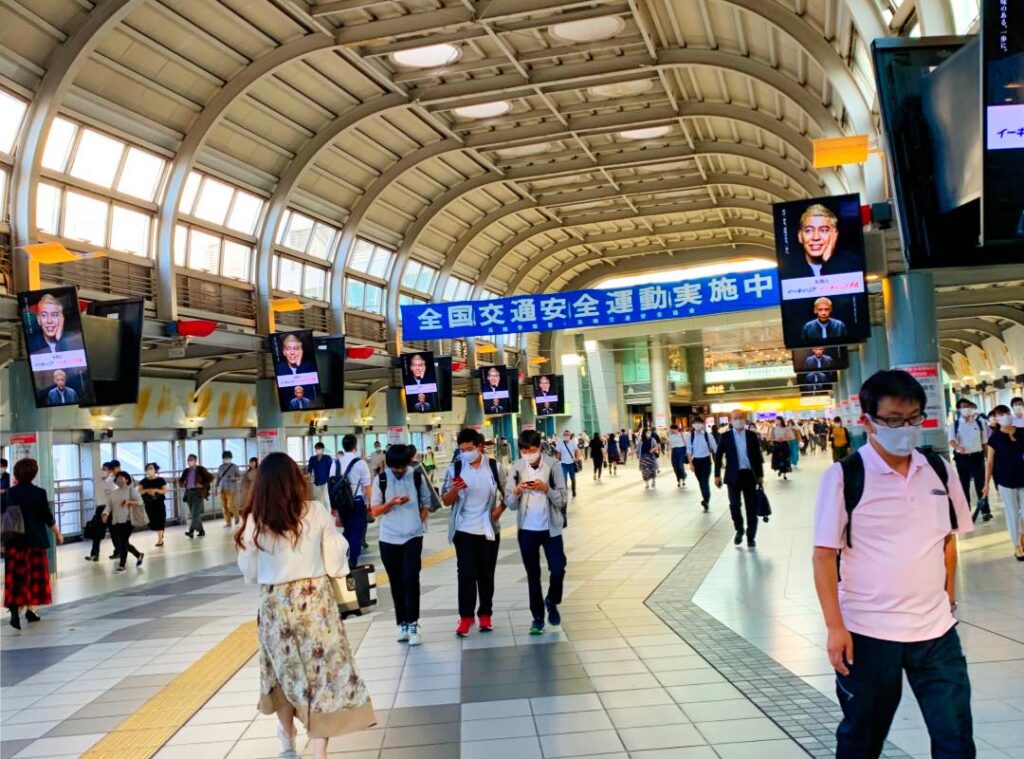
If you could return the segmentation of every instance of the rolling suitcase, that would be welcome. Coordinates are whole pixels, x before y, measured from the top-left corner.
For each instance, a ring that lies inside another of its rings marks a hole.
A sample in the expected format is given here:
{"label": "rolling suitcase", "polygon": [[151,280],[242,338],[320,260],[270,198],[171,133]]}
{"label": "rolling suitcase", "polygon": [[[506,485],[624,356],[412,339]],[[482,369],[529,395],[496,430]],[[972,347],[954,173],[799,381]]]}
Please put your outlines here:
{"label": "rolling suitcase", "polygon": [[354,567],[345,578],[339,578],[338,582],[341,592],[341,598],[339,602],[339,610],[343,619],[352,616],[357,616],[373,611],[377,603],[377,591],[375,569],[373,564],[365,564]]}

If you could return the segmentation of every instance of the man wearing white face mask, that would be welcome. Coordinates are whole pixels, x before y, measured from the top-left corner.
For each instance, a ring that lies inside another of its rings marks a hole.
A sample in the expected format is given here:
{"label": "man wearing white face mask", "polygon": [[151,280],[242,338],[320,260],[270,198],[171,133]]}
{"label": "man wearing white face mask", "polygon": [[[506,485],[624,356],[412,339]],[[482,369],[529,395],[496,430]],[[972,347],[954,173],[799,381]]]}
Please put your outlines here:
{"label": "man wearing white face mask", "polygon": [[[757,511],[757,487],[763,483],[763,457],[757,432],[747,429],[746,411],[734,410],[730,414],[731,430],[722,433],[715,455],[715,485],[720,488],[723,482],[722,471],[723,457],[726,463],[724,481],[727,487],[731,514],[735,530],[734,545],[740,545],[745,533],[748,547],[755,548],[758,524]],[[746,514],[746,527],[744,527],[744,510]]]}
{"label": "man wearing white face mask", "polygon": [[925,417],[926,394],[920,384],[906,371],[889,370],[876,373],[863,384],[859,396],[869,443],[843,461],[832,465],[822,478],[816,505],[813,565],[815,584],[827,629],[827,655],[837,674],[837,696],[845,717],[837,730],[837,758],[848,759],[879,756],[900,700],[904,671],[917,699],[929,731],[933,756],[975,757],[967,667],[955,628],[954,576],[957,556],[955,534],[974,530],[967,501],[949,463],[941,457],[916,451]]}
{"label": "man wearing white face mask", "polygon": [[960,398],[957,402],[957,416],[953,423],[949,425],[948,436],[950,447],[953,451],[954,464],[965,496],[970,504],[970,487],[973,480],[978,501],[978,512],[984,514],[984,522],[993,519],[987,500],[982,500],[988,432],[985,425],[977,414],[977,405],[967,398]]}
{"label": "man wearing white face mask", "polygon": [[[449,542],[455,546],[457,560],[459,621],[455,634],[461,637],[468,635],[477,611],[480,632],[492,631],[494,581],[500,538],[498,521],[506,506],[497,500],[505,490],[506,479],[504,469],[483,453],[484,438],[477,430],[463,429],[456,438],[460,455],[447,470],[441,496],[442,505],[452,508],[449,524]],[[478,610],[474,609],[479,598]]]}
{"label": "man wearing white face mask", "polygon": [[1014,427],[1020,428],[1024,428],[1024,398],[1018,397],[1014,397],[1011,401],[1011,422]]}
{"label": "man wearing white face mask", "polygon": [[708,427],[703,420],[696,420],[691,431],[686,433],[686,447],[689,454],[689,464],[698,481],[702,497],[701,504],[704,511],[708,512],[711,495],[710,480],[712,468],[712,458],[718,449],[714,437],[708,432]]}

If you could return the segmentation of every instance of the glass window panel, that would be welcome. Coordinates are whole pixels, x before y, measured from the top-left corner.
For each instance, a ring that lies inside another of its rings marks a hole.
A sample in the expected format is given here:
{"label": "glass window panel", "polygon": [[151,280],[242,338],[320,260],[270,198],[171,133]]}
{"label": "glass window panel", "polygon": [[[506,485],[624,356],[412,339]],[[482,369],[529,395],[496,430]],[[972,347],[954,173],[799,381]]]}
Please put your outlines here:
{"label": "glass window panel", "polygon": [[150,215],[131,210],[127,208],[115,205],[113,209],[110,246],[116,250],[132,253],[141,256],[147,256],[149,250],[150,228]]}
{"label": "glass window panel", "polygon": [[199,450],[198,441],[194,439],[186,439],[184,448],[185,450],[185,455],[180,464],[183,470],[187,465],[187,455],[199,455]]}
{"label": "glass window panel", "polygon": [[203,439],[200,441],[199,460],[200,464],[215,473],[221,462],[222,455],[224,448],[224,441],[220,439]]}
{"label": "glass window panel", "polygon": [[8,154],[12,153],[15,143],[27,106],[24,101],[0,90],[0,113],[5,114],[0,121],[0,151]]}
{"label": "glass window panel", "polygon": [[117,188],[120,192],[149,201],[153,201],[165,166],[165,161],[157,156],[134,147],[130,147],[126,158],[124,167],[118,181]]}
{"label": "glass window panel", "polygon": [[364,309],[370,313],[381,314],[383,307],[383,289],[375,285],[367,284],[364,305]]}
{"label": "glass window panel", "polygon": [[0,168],[0,219],[5,215],[4,210],[6,207],[7,187],[6,189],[7,181],[7,172]]}
{"label": "glass window panel", "polygon": [[315,266],[306,265],[303,292],[305,297],[323,300],[324,296],[324,289],[326,281],[326,271]]}
{"label": "glass window panel", "polygon": [[283,246],[299,252],[305,252],[314,224],[313,220],[303,215],[296,213],[292,213],[289,226],[282,242]]}
{"label": "glass window panel", "polygon": [[81,136],[70,172],[72,176],[109,189],[113,184],[125,147],[125,143],[86,128]]}
{"label": "glass window panel", "polygon": [[42,166],[48,169],[61,172],[65,170],[66,164],[75,135],[78,128],[76,124],[58,117],[54,121],[51,127],[42,158]]}
{"label": "glass window panel", "polygon": [[67,190],[65,197],[63,236],[75,240],[80,240],[101,246],[106,243],[106,228],[109,209],[107,202],[73,192]]}
{"label": "glass window panel", "polygon": [[346,298],[345,303],[348,308],[362,309],[365,292],[365,283],[357,279],[349,278],[346,284]]}
{"label": "glass window panel", "polygon": [[218,224],[224,224],[234,191],[229,185],[209,177],[205,177],[203,181],[193,215],[201,219]]}
{"label": "glass window panel", "polygon": [[187,263],[188,229],[184,225],[177,224],[175,228],[174,243],[174,262],[175,266],[185,267]]}
{"label": "glass window panel", "polygon": [[409,261],[402,276],[401,285],[405,287],[414,288],[421,268],[421,265],[416,261]]}
{"label": "glass window panel", "polygon": [[422,292],[430,292],[437,270],[425,265],[423,265],[414,288]]}
{"label": "glass window panel", "polygon": [[202,178],[201,175],[194,171],[189,174],[182,192],[179,210],[182,213],[191,214]]}
{"label": "glass window panel", "polygon": [[374,253],[370,263],[370,267],[368,273],[381,278],[385,277],[392,255],[390,251],[379,246],[374,248]]}
{"label": "glass window panel", "polygon": [[303,267],[302,263],[290,258],[280,257],[278,281],[278,289],[298,294],[302,292],[302,285]]}
{"label": "glass window panel", "polygon": [[232,453],[233,463],[244,469],[246,458],[246,450],[245,439],[241,438],[233,438],[224,440],[224,450]]}
{"label": "glass window panel", "polygon": [[225,240],[224,245],[222,274],[227,277],[245,281],[249,281],[250,273],[251,247],[229,240]]}
{"label": "glass window panel", "polygon": [[59,187],[44,183],[40,183],[37,192],[37,218],[36,223],[40,230],[52,234],[59,234],[59,227],[61,196],[61,191]]}
{"label": "glass window panel", "polygon": [[246,465],[248,465],[248,458],[259,457],[259,444],[257,438],[246,438],[246,448],[247,452],[246,459]]}
{"label": "glass window panel", "polygon": [[325,224],[317,223],[313,230],[308,251],[309,255],[326,260],[331,250],[335,237],[335,229]]}
{"label": "glass window panel", "polygon": [[374,247],[372,243],[362,239],[358,239],[351,254],[351,258],[347,265],[352,269],[366,273],[369,271],[371,261],[374,251]]}
{"label": "glass window panel", "polygon": [[965,34],[970,28],[974,21],[979,16],[979,5],[978,0],[951,0],[952,11],[954,22],[955,33],[959,35]]}
{"label": "glass window panel", "polygon": [[252,235],[263,206],[263,199],[246,192],[238,191],[235,198],[227,224],[229,228]]}
{"label": "glass window panel", "polygon": [[217,274],[219,270],[221,238],[194,228],[190,232],[189,259],[188,264],[190,268]]}
{"label": "glass window panel", "polygon": [[52,446],[53,456],[53,475],[55,479],[60,480],[76,479],[80,477],[80,465],[79,446],[75,444],[57,444]]}
{"label": "glass window panel", "polygon": [[286,444],[287,454],[300,465],[304,465],[307,461],[305,454],[305,438],[301,436],[286,436]]}
{"label": "glass window panel", "polygon": [[121,469],[128,472],[134,479],[144,473],[145,464],[144,455],[144,444],[139,441],[131,441],[129,442],[119,442],[115,444],[115,456],[120,463]]}
{"label": "glass window panel", "polygon": [[173,444],[169,441],[153,441],[146,444],[146,450],[147,464],[151,462],[156,463],[163,476],[167,478],[174,469],[173,454]]}
{"label": "glass window panel", "polygon": [[455,292],[457,284],[457,280],[453,277],[449,277],[444,286],[442,295],[442,299],[446,301],[451,301],[455,299]]}

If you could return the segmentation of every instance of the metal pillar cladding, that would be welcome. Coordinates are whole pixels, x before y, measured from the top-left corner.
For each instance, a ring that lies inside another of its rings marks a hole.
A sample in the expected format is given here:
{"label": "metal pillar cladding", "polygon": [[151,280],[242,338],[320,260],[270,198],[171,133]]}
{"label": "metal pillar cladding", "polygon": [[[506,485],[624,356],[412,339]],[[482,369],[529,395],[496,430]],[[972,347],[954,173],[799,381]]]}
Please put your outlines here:
{"label": "metal pillar cladding", "polygon": [[938,453],[948,449],[945,431],[945,405],[941,390],[941,369],[938,341],[934,278],[930,272],[910,272],[889,277],[883,281],[886,333],[891,367],[924,370],[934,367],[937,374],[933,382],[924,382],[930,407],[928,426],[923,430],[921,445],[933,447]]}
{"label": "metal pillar cladding", "polygon": [[408,443],[408,416],[405,401],[404,389],[399,388],[387,388],[385,397],[388,434],[389,442],[395,442]]}
{"label": "metal pillar cladding", "polygon": [[[34,401],[35,392],[28,360],[17,360],[8,365],[9,404],[12,436],[19,434],[34,435],[34,442],[22,446],[10,441],[9,465],[12,472],[17,460],[25,455],[35,459],[38,465],[38,473],[33,483],[47,491],[47,498],[59,528],[64,530],[55,509],[52,420],[53,410],[36,408]],[[49,541],[48,552],[49,570],[52,577],[57,574],[55,542],[52,532],[47,531]],[[82,524],[93,515],[84,513],[80,515]],[[23,448],[25,454],[17,449]]]}
{"label": "metal pillar cladding", "polygon": [[464,427],[474,427],[482,430],[482,426],[484,422],[483,405],[482,395],[478,392],[466,394],[466,410]]}
{"label": "metal pillar cladding", "polygon": [[[849,356],[849,368],[844,374],[846,381],[846,394],[847,400],[852,401],[859,398],[859,390],[863,381],[862,374],[861,354],[859,347],[851,347],[848,352]],[[853,423],[850,427],[851,445],[853,449],[860,448],[866,441],[866,433],[864,427],[859,421],[859,415],[852,419]]]}
{"label": "metal pillar cladding", "polygon": [[258,456],[261,461],[269,452],[286,452],[285,427],[283,414],[280,409],[278,393],[275,378],[261,378],[256,380],[257,439],[258,443]]}
{"label": "metal pillar cladding", "polygon": [[667,349],[662,335],[653,335],[648,342],[653,425],[655,429],[662,427],[667,428],[672,422],[671,412],[668,395]]}
{"label": "metal pillar cladding", "polygon": [[704,351],[700,332],[696,331],[700,342],[695,345],[687,344],[684,350],[685,366],[690,392],[691,403],[701,403],[705,395],[705,374]]}
{"label": "metal pillar cladding", "polygon": [[620,394],[616,385],[613,345],[609,342],[585,340],[584,344],[591,389],[595,406],[597,431],[608,432],[614,429],[618,430],[626,418],[619,416],[616,398]]}
{"label": "metal pillar cladding", "polygon": [[884,325],[872,325],[870,338],[860,348],[862,380],[867,379],[878,371],[889,368],[889,352],[887,335]]}

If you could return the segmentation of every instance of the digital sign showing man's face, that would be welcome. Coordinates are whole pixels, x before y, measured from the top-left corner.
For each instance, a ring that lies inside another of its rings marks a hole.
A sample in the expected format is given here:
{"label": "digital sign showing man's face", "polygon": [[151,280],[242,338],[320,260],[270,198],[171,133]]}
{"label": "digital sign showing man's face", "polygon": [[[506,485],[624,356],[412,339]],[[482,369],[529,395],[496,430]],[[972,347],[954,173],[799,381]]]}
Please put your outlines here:
{"label": "digital sign showing man's face", "polygon": [[409,364],[411,373],[417,380],[421,380],[425,377],[427,366],[425,359],[421,355],[417,354],[411,358]]}
{"label": "digital sign showing man's face", "polygon": [[58,390],[63,390],[66,386],[67,382],[67,378],[66,373],[62,370],[56,370],[54,373],[54,381],[55,385]]}
{"label": "digital sign showing man's face", "polygon": [[821,299],[814,304],[814,311],[819,321],[823,323],[829,321],[832,311],[832,303],[827,299]]}
{"label": "digital sign showing man's face", "polygon": [[804,250],[807,263],[822,263],[830,258],[834,251],[838,237],[837,218],[830,210],[820,204],[816,204],[807,209],[801,217],[798,239]]}
{"label": "digital sign showing man's face", "polygon": [[46,340],[54,342],[61,338],[64,325],[63,307],[59,301],[51,295],[46,294],[39,301],[37,312],[37,318]]}
{"label": "digital sign showing man's face", "polygon": [[820,347],[812,348],[812,352],[815,357],[820,358],[824,355],[825,349]]}
{"label": "digital sign showing man's face", "polygon": [[285,338],[282,344],[282,351],[289,366],[297,366],[302,363],[303,355],[303,347],[300,339],[294,336],[290,336]]}
{"label": "digital sign showing man's face", "polygon": [[301,400],[304,396],[304,390],[301,385],[297,385],[294,389],[294,397]]}
{"label": "digital sign showing man's face", "polygon": [[488,369],[486,377],[487,377],[488,384],[492,387],[498,387],[500,384],[501,377],[498,369],[491,367],[493,368]]}
{"label": "digital sign showing man's face", "polygon": [[417,401],[420,403],[425,403],[427,399],[426,400],[426,395],[422,393],[419,393],[417,397]]}
{"label": "digital sign showing man's face", "polygon": [[549,377],[545,376],[541,376],[538,381],[538,386],[544,396],[549,393],[551,386],[551,382]]}

